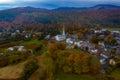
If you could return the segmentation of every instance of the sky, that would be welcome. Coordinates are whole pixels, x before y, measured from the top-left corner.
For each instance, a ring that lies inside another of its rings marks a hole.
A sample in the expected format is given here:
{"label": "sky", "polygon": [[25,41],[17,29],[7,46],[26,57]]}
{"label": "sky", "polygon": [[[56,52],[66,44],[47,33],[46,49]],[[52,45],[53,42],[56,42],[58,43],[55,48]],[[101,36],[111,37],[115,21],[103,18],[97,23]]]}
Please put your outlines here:
{"label": "sky", "polygon": [[6,9],[18,7],[24,7],[29,6],[39,8],[46,8],[51,9],[61,7],[89,7],[94,6],[100,4],[109,4],[116,5],[120,6],[120,0],[0,0],[0,9],[3,10],[1,9]]}

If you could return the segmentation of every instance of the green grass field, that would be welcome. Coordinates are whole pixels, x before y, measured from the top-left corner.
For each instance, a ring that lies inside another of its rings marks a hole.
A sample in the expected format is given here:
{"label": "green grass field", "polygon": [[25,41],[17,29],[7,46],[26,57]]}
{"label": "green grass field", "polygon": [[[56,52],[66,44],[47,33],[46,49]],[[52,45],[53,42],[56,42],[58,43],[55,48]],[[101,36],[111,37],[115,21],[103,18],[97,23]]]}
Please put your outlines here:
{"label": "green grass field", "polygon": [[120,80],[120,69],[115,69],[111,74],[112,77],[116,79],[114,80]]}
{"label": "green grass field", "polygon": [[111,31],[115,30],[120,31],[120,28],[116,27],[118,28],[112,27],[108,27],[110,28],[104,28],[110,30]]}
{"label": "green grass field", "polygon": [[28,41],[24,41],[20,44],[25,45],[34,44],[38,44],[39,46],[40,42],[40,41],[36,39],[33,39]]}
{"label": "green grass field", "polygon": [[59,73],[56,75],[56,79],[54,80],[107,80],[107,79],[103,77],[102,79],[102,77],[96,78],[96,74],[95,76],[93,75],[94,76],[88,75],[82,75],[68,74],[63,73]]}

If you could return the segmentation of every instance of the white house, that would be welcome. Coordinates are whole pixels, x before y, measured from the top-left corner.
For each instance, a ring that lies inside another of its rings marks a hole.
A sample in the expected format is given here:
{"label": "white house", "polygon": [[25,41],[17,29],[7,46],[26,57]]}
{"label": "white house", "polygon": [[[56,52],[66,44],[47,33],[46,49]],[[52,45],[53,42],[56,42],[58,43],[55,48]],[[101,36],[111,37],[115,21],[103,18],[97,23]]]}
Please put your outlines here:
{"label": "white house", "polygon": [[100,41],[99,40],[98,45],[105,47],[105,46],[104,42]]}
{"label": "white house", "polygon": [[9,47],[8,50],[10,51],[14,51],[14,47]]}
{"label": "white house", "polygon": [[100,59],[100,63],[103,64],[107,63],[106,62],[106,59],[102,58],[104,59]]}
{"label": "white house", "polygon": [[13,47],[9,47],[8,50],[10,51],[14,51],[16,47],[17,51],[25,51],[24,46],[15,46]]}
{"label": "white house", "polygon": [[23,51],[24,50],[24,46],[18,46],[18,51]]}
{"label": "white house", "polygon": [[91,52],[89,53],[93,54],[97,54],[98,53],[98,49],[93,49],[89,51]]}
{"label": "white house", "polygon": [[73,45],[78,45],[76,46],[81,47],[83,45],[83,41],[78,41],[73,43],[75,44]]}
{"label": "white house", "polygon": [[100,54],[100,63],[102,64],[106,64],[106,61],[109,57],[103,54]]}
{"label": "white house", "polygon": [[51,35],[47,35],[45,38],[45,39],[49,39]]}
{"label": "white house", "polygon": [[67,44],[73,44],[74,42],[71,38],[67,38],[66,41]]}

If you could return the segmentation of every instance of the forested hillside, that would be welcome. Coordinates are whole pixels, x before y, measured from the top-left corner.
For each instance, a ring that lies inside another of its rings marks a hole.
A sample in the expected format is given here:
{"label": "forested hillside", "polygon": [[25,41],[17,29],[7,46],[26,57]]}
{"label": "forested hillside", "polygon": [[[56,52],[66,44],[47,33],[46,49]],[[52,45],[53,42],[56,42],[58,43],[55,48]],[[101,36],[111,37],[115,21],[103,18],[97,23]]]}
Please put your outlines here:
{"label": "forested hillside", "polygon": [[20,27],[25,28],[29,26],[29,28],[39,28],[51,26],[59,26],[65,24],[63,25],[70,27],[68,26],[83,25],[87,25],[91,27],[101,26],[102,27],[119,27],[120,25],[120,8],[119,6],[109,5],[98,5],[93,7],[87,8],[81,8],[67,7],[63,7],[51,10],[39,8],[25,7],[21,7],[5,10],[1,10],[0,13],[0,27],[4,28],[13,27]]}

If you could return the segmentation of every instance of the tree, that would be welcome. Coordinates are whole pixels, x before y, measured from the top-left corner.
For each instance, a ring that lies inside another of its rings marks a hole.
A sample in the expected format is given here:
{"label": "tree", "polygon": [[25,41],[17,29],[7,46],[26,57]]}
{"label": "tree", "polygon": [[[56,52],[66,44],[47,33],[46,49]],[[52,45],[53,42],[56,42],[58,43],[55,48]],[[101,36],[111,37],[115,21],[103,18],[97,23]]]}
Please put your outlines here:
{"label": "tree", "polygon": [[54,53],[57,49],[57,45],[54,43],[49,45],[48,45],[47,49],[50,53]]}
{"label": "tree", "polygon": [[114,49],[111,49],[111,53],[112,55],[116,54],[116,49],[112,48]]}
{"label": "tree", "polygon": [[48,53],[46,53],[42,55],[41,67],[42,67],[45,73],[45,79],[43,80],[54,80],[55,67],[53,59],[52,60],[51,56],[47,56],[50,54]]}
{"label": "tree", "polygon": [[84,35],[80,32],[78,32],[78,39],[79,41],[82,37]]}
{"label": "tree", "polygon": [[66,70],[66,67],[68,67],[67,59],[70,53],[66,51],[58,51],[58,55],[57,62],[59,70],[62,70],[64,72],[68,72],[70,71]]}
{"label": "tree", "polygon": [[28,79],[33,72],[38,68],[37,60],[35,58],[30,60],[25,64],[23,75],[22,73],[22,80],[28,80]]}
{"label": "tree", "polygon": [[82,72],[84,73],[89,72],[89,56],[87,54],[83,54],[85,55],[82,57]]}
{"label": "tree", "polygon": [[[65,65],[66,70],[65,68],[66,72],[71,73],[73,73],[74,69],[74,65],[73,67],[75,55],[72,53],[67,57],[66,63],[66,67]],[[64,72],[65,72],[65,71],[64,70]]]}
{"label": "tree", "polygon": [[81,54],[79,54],[75,56],[74,61],[74,73],[79,74],[83,73],[82,72],[82,56],[84,55]]}
{"label": "tree", "polygon": [[110,35],[107,36],[106,43],[110,45],[114,45],[118,42],[117,41],[114,36],[110,34]]}
{"label": "tree", "polygon": [[66,48],[66,43],[63,42],[55,44],[57,45],[57,49],[61,50],[65,50]]}
{"label": "tree", "polygon": [[90,68],[90,71],[95,74],[100,72],[100,70],[101,66],[99,61],[98,58],[92,56],[91,55],[89,64]]}
{"label": "tree", "polygon": [[98,44],[99,39],[98,41],[97,36],[93,35],[95,36],[91,36],[93,37],[89,40],[93,43],[96,44]]}

